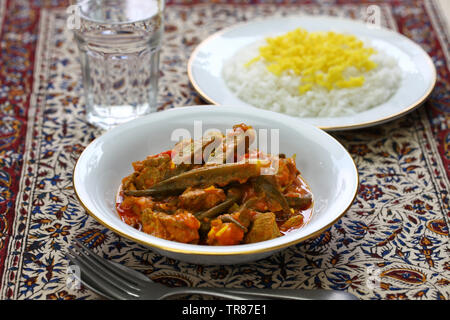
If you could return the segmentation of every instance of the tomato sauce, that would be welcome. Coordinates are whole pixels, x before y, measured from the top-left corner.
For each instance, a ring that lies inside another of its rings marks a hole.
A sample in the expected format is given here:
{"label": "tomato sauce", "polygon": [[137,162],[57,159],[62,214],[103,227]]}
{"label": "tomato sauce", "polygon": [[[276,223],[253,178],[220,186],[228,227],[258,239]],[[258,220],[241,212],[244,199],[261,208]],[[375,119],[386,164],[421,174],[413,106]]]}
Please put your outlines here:
{"label": "tomato sauce", "polygon": [[124,202],[122,187],[122,184],[119,188],[119,191],[116,198],[116,209],[118,214],[122,221],[131,226],[139,230],[139,232],[142,228],[142,224],[138,215],[134,213],[131,206],[127,206]]}

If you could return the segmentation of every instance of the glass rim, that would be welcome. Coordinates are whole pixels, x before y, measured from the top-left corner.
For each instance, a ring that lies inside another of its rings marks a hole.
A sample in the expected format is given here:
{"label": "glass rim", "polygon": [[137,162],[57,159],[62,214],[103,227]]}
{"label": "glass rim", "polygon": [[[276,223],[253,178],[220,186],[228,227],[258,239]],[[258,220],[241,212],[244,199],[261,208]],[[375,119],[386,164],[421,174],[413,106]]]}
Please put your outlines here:
{"label": "glass rim", "polygon": [[[130,19],[126,21],[117,21],[111,20],[113,21],[102,20],[86,16],[81,9],[82,5],[86,4],[90,2],[95,2],[99,0],[81,0],[79,1],[75,1],[74,5],[78,6],[80,10],[79,11],[80,18],[85,20],[91,22],[101,25],[125,25],[129,24],[142,22],[151,18],[155,16],[159,16],[163,17],[163,13],[165,8],[165,0],[152,0],[158,3],[158,11],[153,15],[146,17],[138,19]],[[148,2],[148,0],[143,1]]]}

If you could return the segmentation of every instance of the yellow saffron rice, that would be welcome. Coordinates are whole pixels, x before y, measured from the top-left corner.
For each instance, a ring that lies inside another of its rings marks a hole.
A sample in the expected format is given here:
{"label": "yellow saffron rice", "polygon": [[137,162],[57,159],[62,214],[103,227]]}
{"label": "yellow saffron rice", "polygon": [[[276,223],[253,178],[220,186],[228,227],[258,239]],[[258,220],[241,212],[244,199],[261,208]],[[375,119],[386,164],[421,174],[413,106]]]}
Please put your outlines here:
{"label": "yellow saffron rice", "polygon": [[356,36],[331,32],[310,32],[300,28],[280,36],[266,39],[266,45],[259,47],[259,55],[247,62],[245,66],[249,66],[263,58],[268,70],[278,76],[287,71],[301,77],[301,82],[298,93],[303,94],[311,89],[315,85],[328,89],[351,88],[363,86],[365,80],[364,75],[352,76],[346,76],[345,71],[349,68],[354,68],[361,72],[367,72],[377,67],[376,63],[369,58],[377,52],[372,48],[366,46]]}

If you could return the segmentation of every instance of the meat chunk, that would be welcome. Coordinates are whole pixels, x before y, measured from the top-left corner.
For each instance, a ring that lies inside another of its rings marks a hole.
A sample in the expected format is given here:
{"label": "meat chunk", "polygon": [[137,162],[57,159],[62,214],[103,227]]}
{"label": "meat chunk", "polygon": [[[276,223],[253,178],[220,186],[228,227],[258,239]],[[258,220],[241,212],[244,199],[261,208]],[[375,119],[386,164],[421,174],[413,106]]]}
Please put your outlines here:
{"label": "meat chunk", "polygon": [[253,243],[272,239],[277,237],[281,235],[278,227],[276,221],[276,215],[272,212],[265,212],[263,213],[259,213],[255,215],[254,220],[249,232],[245,235],[245,243]]}
{"label": "meat chunk", "polygon": [[303,216],[302,214],[298,214],[292,216],[280,226],[280,230],[284,232],[287,232],[293,229],[295,229],[299,228],[303,225],[304,221]]}
{"label": "meat chunk", "polygon": [[171,196],[159,201],[154,199],[151,197],[143,197],[125,196],[120,206],[123,209],[129,211],[135,215],[140,216],[144,210],[149,209],[153,211],[163,212],[168,213],[175,213],[177,209],[178,200],[176,196]]}
{"label": "meat chunk", "polygon": [[179,197],[179,205],[183,208],[196,212],[209,209],[219,203],[223,202],[227,198],[223,190],[212,186],[205,189],[197,188],[189,188],[184,191]]}
{"label": "meat chunk", "polygon": [[165,153],[161,154],[147,157],[144,161],[137,161],[133,163],[134,171],[131,175],[123,179],[123,189],[126,190],[146,189],[164,179],[166,172],[170,170],[172,166],[171,158],[169,154]]}
{"label": "meat chunk", "polygon": [[131,197],[125,197],[122,202],[120,206],[123,209],[131,212],[135,215],[140,216],[142,211],[146,209],[153,209],[154,205],[152,198],[148,197],[135,197],[129,196]]}
{"label": "meat chunk", "polygon": [[200,223],[193,214],[184,210],[178,210],[175,214],[171,215],[165,213],[153,211],[149,209],[147,209],[142,212],[142,228],[144,232],[163,239],[176,241],[184,243],[197,243],[199,239],[198,229],[200,228]]}
{"label": "meat chunk", "polygon": [[294,158],[279,158],[278,163],[278,170],[276,174],[275,175],[276,180],[279,187],[284,188],[288,186],[293,183],[299,173],[296,167],[295,160]]}

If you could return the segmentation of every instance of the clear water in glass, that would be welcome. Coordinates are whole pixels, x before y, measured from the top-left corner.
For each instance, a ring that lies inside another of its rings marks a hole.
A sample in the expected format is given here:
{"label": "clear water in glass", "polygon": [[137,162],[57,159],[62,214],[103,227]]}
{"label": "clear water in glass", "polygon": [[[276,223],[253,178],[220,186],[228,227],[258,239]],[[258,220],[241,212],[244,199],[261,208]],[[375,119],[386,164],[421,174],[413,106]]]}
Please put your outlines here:
{"label": "clear water in glass", "polygon": [[115,126],[156,110],[157,106],[160,49],[163,30],[163,14],[164,0],[87,0],[77,2],[80,21],[79,28],[73,31],[79,48],[86,105],[86,115],[88,122],[104,129],[109,129]]}

